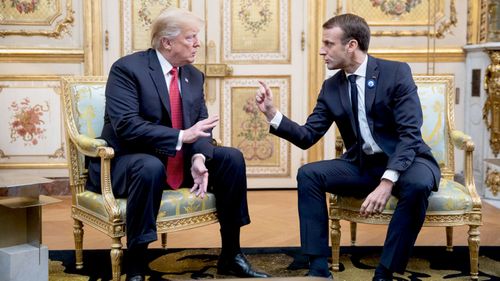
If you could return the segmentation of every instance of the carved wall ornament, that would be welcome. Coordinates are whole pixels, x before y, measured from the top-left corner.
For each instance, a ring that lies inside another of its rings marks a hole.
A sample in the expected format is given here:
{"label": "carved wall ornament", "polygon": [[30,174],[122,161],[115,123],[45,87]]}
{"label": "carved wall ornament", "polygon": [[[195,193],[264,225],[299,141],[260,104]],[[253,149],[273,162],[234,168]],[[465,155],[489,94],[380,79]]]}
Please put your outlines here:
{"label": "carved wall ornament", "polygon": [[485,182],[486,185],[490,190],[493,195],[493,196],[497,196],[497,195],[500,190],[500,172],[493,170],[488,169],[487,176]]}
{"label": "carved wall ornament", "polygon": [[170,7],[173,5],[172,0],[141,0],[140,5],[138,11],[138,17],[139,21],[144,28],[150,29],[150,27],[154,19],[154,18],[150,9],[147,8],[154,4],[159,4],[162,6],[166,7]]}
{"label": "carved wall ornament", "polygon": [[[451,28],[456,25],[458,21],[455,0],[450,0],[448,5],[445,0],[432,0],[426,1],[416,0],[337,0],[337,14],[348,13],[353,13],[364,17],[371,26],[384,27],[383,29],[372,29],[371,36],[392,36],[396,37],[423,36],[434,37],[439,39],[444,38],[447,33],[451,32]],[[405,30],[397,27],[403,27],[405,26],[413,27],[409,30]],[[447,18],[444,9],[445,5],[449,7]],[[429,11],[433,14],[433,18],[429,18]],[[373,5],[365,5],[369,1]]]}
{"label": "carved wall ornament", "polygon": [[270,9],[270,0],[242,0],[240,4],[240,9],[238,13],[238,17],[245,28],[245,30],[251,31],[254,35],[254,37],[257,37],[258,33],[266,28],[271,22],[271,18],[273,14]]}
{"label": "carved wall ornament", "polygon": [[372,3],[373,7],[380,7],[380,8],[384,13],[388,15],[399,16],[405,13],[409,13],[414,7],[422,2],[421,0],[370,0]]}
{"label": "carved wall ornament", "polygon": [[484,86],[487,96],[487,98],[483,108],[483,119],[485,120],[487,128],[490,132],[490,144],[492,151],[496,157],[500,151],[500,51],[489,51],[488,53],[491,61],[490,65],[486,69]]}
{"label": "carved wall ornament", "polygon": [[[26,1],[14,0],[9,1],[5,0],[0,0],[0,7],[3,11],[0,15],[0,25],[11,26],[5,29],[0,30],[0,37],[19,35],[22,36],[44,36],[59,39],[65,34],[69,34],[69,27],[74,24],[74,15],[75,13],[73,9],[72,0],[47,0],[43,1],[39,0]],[[65,10],[61,9],[65,2]]]}

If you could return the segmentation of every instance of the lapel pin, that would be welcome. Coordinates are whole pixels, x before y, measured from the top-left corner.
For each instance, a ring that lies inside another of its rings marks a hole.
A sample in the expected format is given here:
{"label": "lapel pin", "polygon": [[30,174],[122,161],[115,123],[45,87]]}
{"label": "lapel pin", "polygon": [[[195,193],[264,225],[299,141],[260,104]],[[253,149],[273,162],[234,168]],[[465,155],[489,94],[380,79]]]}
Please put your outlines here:
{"label": "lapel pin", "polygon": [[375,81],[373,79],[369,79],[367,82],[368,89],[369,88],[371,89],[375,87]]}
{"label": "lapel pin", "polygon": [[189,83],[189,80],[186,78],[184,78],[185,82],[188,83]]}

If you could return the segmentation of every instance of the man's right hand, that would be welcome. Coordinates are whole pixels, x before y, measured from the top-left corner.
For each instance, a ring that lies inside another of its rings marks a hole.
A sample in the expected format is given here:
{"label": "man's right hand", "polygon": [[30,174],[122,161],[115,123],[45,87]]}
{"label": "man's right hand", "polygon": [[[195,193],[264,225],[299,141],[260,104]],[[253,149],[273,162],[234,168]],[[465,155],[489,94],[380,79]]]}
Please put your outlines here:
{"label": "man's right hand", "polygon": [[268,121],[271,121],[274,117],[276,115],[277,111],[273,104],[273,97],[271,89],[262,81],[257,81],[261,84],[257,92],[255,99],[256,99],[256,103],[260,111],[264,113]]}
{"label": "man's right hand", "polygon": [[192,143],[196,141],[201,137],[209,137],[210,135],[208,131],[214,128],[217,124],[219,120],[219,116],[212,116],[208,118],[200,121],[195,124],[191,127],[185,130],[184,131],[182,138],[182,142],[185,143]]}

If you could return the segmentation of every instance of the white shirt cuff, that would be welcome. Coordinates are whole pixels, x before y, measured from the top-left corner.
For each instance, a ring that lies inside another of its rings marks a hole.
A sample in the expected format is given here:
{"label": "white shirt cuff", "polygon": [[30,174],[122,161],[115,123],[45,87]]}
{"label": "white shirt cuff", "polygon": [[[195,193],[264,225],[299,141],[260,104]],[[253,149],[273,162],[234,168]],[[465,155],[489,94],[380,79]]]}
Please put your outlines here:
{"label": "white shirt cuff", "polygon": [[275,129],[277,129],[282,121],[283,115],[280,111],[277,111],[275,115],[272,120],[269,121],[270,125]]}
{"label": "white shirt cuff", "polygon": [[203,154],[199,153],[197,153],[193,155],[191,159],[191,164],[193,163],[195,158],[198,157],[198,156],[202,158],[204,163],[205,163],[206,159],[206,158]]}
{"label": "white shirt cuff", "polygon": [[387,170],[386,170],[382,176],[382,179],[386,179],[392,181],[390,182],[396,183],[398,180],[400,175],[398,171],[389,169]]}
{"label": "white shirt cuff", "polygon": [[183,142],[182,141],[184,130],[180,130],[178,138],[178,141],[175,149],[177,150],[175,151],[180,151],[182,147]]}

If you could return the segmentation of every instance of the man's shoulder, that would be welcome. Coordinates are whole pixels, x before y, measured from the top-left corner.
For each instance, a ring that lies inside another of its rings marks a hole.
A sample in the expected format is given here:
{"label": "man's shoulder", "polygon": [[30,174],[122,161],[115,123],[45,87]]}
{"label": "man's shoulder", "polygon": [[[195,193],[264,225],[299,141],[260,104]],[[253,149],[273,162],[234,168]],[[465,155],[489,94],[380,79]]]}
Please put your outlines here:
{"label": "man's shoulder", "polygon": [[375,61],[375,63],[382,67],[386,67],[385,66],[389,67],[393,67],[399,65],[406,65],[407,63],[402,61],[390,60],[369,56],[369,59],[371,59]]}
{"label": "man's shoulder", "polygon": [[136,63],[144,61],[148,61],[147,60],[151,54],[150,53],[152,49],[147,49],[149,50],[138,51],[124,56],[118,59],[115,63],[116,64],[127,64]]}

